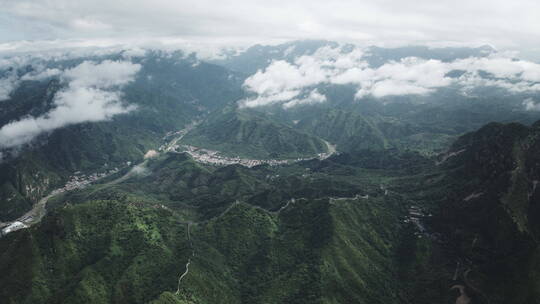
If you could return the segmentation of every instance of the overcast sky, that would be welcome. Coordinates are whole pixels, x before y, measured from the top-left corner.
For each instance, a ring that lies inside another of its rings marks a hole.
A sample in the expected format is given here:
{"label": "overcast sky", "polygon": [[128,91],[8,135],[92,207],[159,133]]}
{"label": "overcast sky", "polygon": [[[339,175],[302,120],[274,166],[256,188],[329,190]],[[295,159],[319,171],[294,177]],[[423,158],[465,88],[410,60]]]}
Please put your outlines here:
{"label": "overcast sky", "polygon": [[233,43],[275,42],[294,39],[325,39],[350,42],[366,45],[372,44],[390,46],[410,44],[448,45],[471,45],[490,44],[500,49],[515,49],[523,52],[528,56],[533,56],[540,51],[540,0],[425,0],[403,1],[394,0],[338,1],[319,0],[285,1],[263,0],[29,0],[0,0],[0,43],[11,42],[25,40],[84,40],[90,43],[102,43],[106,41],[151,41],[157,39],[183,39],[194,41]]}

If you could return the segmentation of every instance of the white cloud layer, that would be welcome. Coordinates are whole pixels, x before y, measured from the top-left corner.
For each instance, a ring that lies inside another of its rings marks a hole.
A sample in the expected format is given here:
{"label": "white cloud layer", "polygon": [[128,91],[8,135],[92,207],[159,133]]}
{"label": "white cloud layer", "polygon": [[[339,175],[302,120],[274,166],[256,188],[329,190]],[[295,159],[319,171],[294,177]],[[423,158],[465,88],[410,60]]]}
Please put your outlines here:
{"label": "white cloud layer", "polygon": [[97,0],[51,0],[47,1],[27,0],[0,0],[2,11],[0,15],[0,40],[9,41],[20,40],[90,38],[121,38],[140,39],[159,36],[194,37],[212,39],[225,39],[267,41],[275,39],[324,39],[390,45],[438,43],[469,44],[492,44],[501,47],[512,47],[527,50],[538,49],[540,38],[538,34],[540,2],[533,0],[437,0],[417,0],[412,4],[406,1],[374,0],[361,1],[349,0],[338,1],[306,0],[277,1],[273,0],[184,0],[180,1],[164,0],[147,1],[143,0],[119,1]]}
{"label": "white cloud layer", "polygon": [[121,87],[132,81],[142,66],[124,61],[111,61],[107,60],[100,63],[86,61],[73,68],[61,72],[57,70],[46,70],[29,78],[41,79],[45,75],[59,75],[62,80],[67,83],[67,87],[55,94],[54,101],[55,107],[47,113],[37,117],[27,117],[0,127],[0,148],[12,148],[29,142],[41,133],[49,132],[67,125],[85,122],[93,122],[111,119],[115,115],[130,112],[135,106],[124,106],[121,101],[122,94],[118,91]]}
{"label": "white cloud layer", "polygon": [[283,104],[283,109],[287,109],[301,105],[305,105],[312,104],[321,103],[326,101],[326,96],[323,95],[319,93],[317,89],[315,89],[311,91],[307,97],[299,99],[294,99]]}
{"label": "white cloud layer", "polygon": [[[390,61],[379,67],[370,67],[365,60],[363,51],[357,48],[351,51],[346,51],[341,47],[323,47],[312,55],[298,57],[291,63],[281,60],[272,62],[266,69],[259,71],[245,80],[244,86],[247,91],[253,93],[254,97],[240,101],[240,106],[251,107],[296,101],[290,104],[295,105],[301,96],[312,90],[314,86],[325,84],[349,84],[357,87],[356,98],[362,98],[368,96],[379,98],[400,95],[425,95],[433,92],[439,88],[455,85],[464,90],[479,87],[499,87],[515,93],[520,92],[540,92],[540,64],[522,60],[518,60],[496,53],[484,58],[473,57],[447,62],[432,59],[428,60],[413,57],[405,58],[399,61]],[[459,71],[463,74],[458,77],[449,77],[451,71]]]}
{"label": "white cloud layer", "polygon": [[532,99],[532,98],[528,98],[523,101],[523,104],[525,108],[525,110],[530,111],[540,111],[540,102],[537,102]]}
{"label": "white cloud layer", "polygon": [[13,75],[9,75],[9,76],[0,79],[0,101],[3,101],[9,99],[10,97],[11,92],[18,86],[19,81],[17,77]]}

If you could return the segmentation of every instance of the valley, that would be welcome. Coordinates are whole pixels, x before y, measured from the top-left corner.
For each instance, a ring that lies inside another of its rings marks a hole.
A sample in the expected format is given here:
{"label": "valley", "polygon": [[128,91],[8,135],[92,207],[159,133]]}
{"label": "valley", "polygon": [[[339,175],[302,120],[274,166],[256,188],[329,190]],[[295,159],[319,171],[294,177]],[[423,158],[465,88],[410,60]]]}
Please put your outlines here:
{"label": "valley", "polygon": [[327,142],[325,142],[328,148],[328,152],[320,153],[316,156],[303,158],[289,159],[262,159],[264,160],[249,159],[237,157],[228,157],[223,155],[218,151],[210,150],[187,145],[177,146],[168,150],[177,153],[187,153],[197,161],[206,164],[221,165],[221,166],[238,164],[247,167],[251,167],[266,164],[272,166],[282,165],[315,159],[323,160],[335,154],[336,150],[335,146]]}
{"label": "valley", "polygon": [[169,141],[159,147],[158,151],[180,153],[187,153],[198,162],[206,164],[220,165],[221,166],[238,164],[243,166],[250,167],[267,164],[272,166],[283,165],[291,163],[313,159],[325,159],[335,154],[336,152],[336,145],[332,145],[327,141],[323,140],[326,146],[326,152],[320,153],[312,157],[308,157],[292,159],[254,159],[242,158],[238,156],[234,157],[229,157],[218,151],[182,144],[182,139],[191,131],[199,125],[202,121],[193,121],[184,128],[175,132],[170,132],[163,138]]}
{"label": "valley", "polygon": [[[101,303],[202,304],[224,303],[361,304],[504,304],[536,304],[540,298],[540,186],[540,114],[523,101],[539,97],[530,78],[532,63],[500,57],[493,48],[361,47],[318,40],[252,47],[211,60],[183,51],[149,50],[128,56],[125,50],[30,61],[26,67],[12,67],[21,77],[7,101],[0,103],[0,122],[7,127],[34,119],[45,125],[65,103],[88,114],[62,98],[80,90],[93,95],[88,107],[100,106],[102,116],[81,121],[74,119],[28,136],[28,141],[15,145],[21,137],[0,129],[0,228],[0,298],[14,304]],[[518,71],[510,76],[490,66],[492,60]],[[13,72],[0,67],[0,76]],[[518,83],[521,90],[506,89]]]}
{"label": "valley", "polygon": [[51,198],[66,192],[79,189],[83,189],[92,183],[115,173],[118,172],[118,168],[113,168],[115,169],[102,173],[95,173],[88,175],[81,175],[80,172],[76,172],[76,175],[72,176],[68,182],[63,187],[53,190],[46,196],[40,199],[32,208],[32,209],[19,218],[11,222],[0,223],[0,237],[4,236],[11,232],[22,229],[28,228],[40,222],[43,217],[45,216],[46,212],[47,201]]}

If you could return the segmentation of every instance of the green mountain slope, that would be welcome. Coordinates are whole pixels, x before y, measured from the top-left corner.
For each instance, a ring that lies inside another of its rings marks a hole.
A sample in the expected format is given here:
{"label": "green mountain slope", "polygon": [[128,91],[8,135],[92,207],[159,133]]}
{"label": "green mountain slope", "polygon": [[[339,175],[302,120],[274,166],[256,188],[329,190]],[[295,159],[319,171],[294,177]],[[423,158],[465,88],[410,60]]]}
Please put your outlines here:
{"label": "green mountain slope", "polygon": [[302,41],[295,41],[274,46],[262,45],[255,45],[238,54],[227,54],[224,59],[212,60],[211,62],[225,67],[234,71],[242,72],[247,75],[253,74],[267,67],[272,60],[285,60],[292,61],[296,58],[303,55],[310,55],[317,51],[320,47],[330,46],[335,47],[338,43],[322,40],[306,40]]}
{"label": "green mountain slope", "polygon": [[[56,198],[50,205],[51,212],[40,225],[8,235],[0,240],[1,256],[0,269],[9,276],[2,276],[3,297],[18,303],[32,302],[45,303],[86,301],[90,302],[143,303],[152,300],[156,303],[263,303],[339,303],[352,299],[361,303],[385,303],[396,298],[395,290],[390,293],[382,288],[394,279],[393,254],[397,241],[394,237],[399,227],[399,217],[403,211],[396,196],[383,196],[376,181],[358,174],[353,167],[329,161],[314,161],[282,168],[258,167],[250,169],[234,166],[219,168],[200,166],[183,154],[171,154],[148,163],[148,175],[136,176],[118,184],[100,184]],[[178,279],[189,260],[189,272],[181,281],[179,295],[174,295]],[[372,198],[353,197],[370,193]],[[159,257],[159,262],[152,261],[152,257]],[[297,198],[287,204],[291,196]]]}
{"label": "green mountain slope", "polygon": [[[515,124],[501,124],[491,123],[475,132],[467,134],[455,142],[449,152],[441,157],[438,168],[433,170],[422,186],[411,186],[411,197],[430,209],[434,216],[428,222],[432,230],[436,234],[435,241],[423,244],[423,248],[409,249],[418,254],[424,254],[424,258],[417,261],[417,266],[425,269],[421,272],[409,272],[408,276],[427,288],[443,283],[465,286],[468,294],[475,303],[538,303],[540,292],[538,281],[539,273],[538,210],[539,195],[537,187],[539,170],[538,150],[540,130],[537,123],[531,127]],[[432,299],[419,296],[424,292],[421,288],[411,293],[410,298],[422,297],[420,303],[431,303]],[[457,280],[451,281],[453,272]]]}
{"label": "green mountain slope", "polygon": [[[150,53],[142,59],[134,59],[143,66],[133,83],[124,88],[124,98],[128,104],[138,106],[135,111],[115,117],[109,121],[71,125],[41,136],[29,146],[15,151],[2,151],[6,159],[0,166],[0,185],[8,195],[15,195],[17,199],[8,200],[9,196],[1,196],[0,201],[7,207],[0,209],[0,220],[9,220],[19,216],[41,197],[50,190],[63,185],[70,175],[77,171],[90,172],[97,172],[125,166],[127,162],[138,162],[148,150],[157,148],[162,142],[162,138],[167,132],[179,130],[196,117],[214,109],[222,107],[241,97],[240,83],[234,74],[220,67],[205,63],[196,64],[193,58],[186,58],[181,54],[172,55],[157,53]],[[61,87],[57,80],[53,79],[43,82],[25,82],[12,96],[12,101],[0,104],[0,121],[6,122],[16,120],[23,113],[38,115],[50,108],[53,96]],[[112,55],[95,60],[118,59],[120,55]],[[69,61],[63,64],[69,66],[76,64],[81,60],[74,62]],[[34,189],[32,194],[28,189]]]}
{"label": "green mountain slope", "polygon": [[0,270],[10,275],[2,276],[2,297],[14,303],[98,302],[113,303],[454,303],[458,295],[453,286],[461,286],[473,303],[534,303],[538,297],[538,190],[536,186],[539,176],[539,124],[529,127],[517,124],[490,124],[477,131],[463,136],[435,163],[417,153],[388,150],[338,155],[323,161],[311,160],[280,167],[261,166],[247,168],[235,165],[223,167],[201,165],[185,154],[169,153],[148,161],[141,173],[116,183],[122,172],[86,189],[70,192],[50,200],[48,214],[38,226],[11,233],[0,240]]}
{"label": "green mountain slope", "polygon": [[388,147],[388,143],[385,137],[377,127],[377,126],[359,114],[337,110],[330,110],[319,116],[312,116],[298,122],[297,127],[305,131],[324,138],[337,145],[341,151],[381,150]]}
{"label": "green mountain slope", "polygon": [[226,154],[233,156],[237,155],[245,157],[258,158],[291,158],[311,156],[327,151],[327,145],[318,138],[277,122],[251,111],[227,108],[212,115],[200,125],[186,135],[182,142],[191,145],[221,151]]}
{"label": "green mountain slope", "polygon": [[[528,123],[538,119],[538,113],[523,111],[523,95],[506,96],[484,88],[474,96],[457,96],[454,88],[442,89],[427,96],[355,99],[353,87],[324,85],[317,89],[327,97],[327,102],[285,110],[279,105],[253,109],[237,109],[236,101],[245,97],[242,88],[243,74],[178,53],[149,52],[143,57],[131,59],[143,66],[133,83],[123,89],[125,101],[138,109],[107,121],[68,126],[40,136],[28,147],[6,153],[6,160],[0,164],[0,223],[22,215],[51,190],[63,185],[74,172],[95,173],[118,167],[120,171],[87,187],[60,194],[48,199],[47,214],[39,224],[0,237],[0,303],[393,303],[406,304],[456,303],[460,288],[473,303],[540,303],[540,121],[530,126],[514,123],[492,123],[480,127],[488,121],[517,121]],[[144,153],[163,144],[166,133],[179,130],[195,120],[200,122],[177,143],[221,151],[225,155],[256,159],[303,158],[311,159],[279,166],[204,165],[185,153],[162,152],[156,157],[143,160]],[[0,108],[0,126],[26,115],[40,115],[50,110],[62,82],[52,77],[43,82],[25,81]],[[252,73],[274,59],[293,60],[332,42],[307,42],[255,48],[219,63],[234,70]],[[483,54],[489,49],[446,49],[404,48],[392,50],[373,48],[369,59],[372,66],[411,55],[445,60]],[[325,141],[336,144],[340,153],[323,160],[310,158],[328,149]],[[48,64],[52,67],[78,65],[84,58]],[[90,60],[123,59],[121,54],[85,58]]]}
{"label": "green mountain slope", "polygon": [[173,290],[178,271],[176,261],[185,260],[190,254],[185,235],[185,226],[180,223],[166,210],[150,208],[140,208],[133,204],[127,205],[117,203],[113,201],[96,201],[63,209],[49,215],[41,224],[38,229],[27,230],[1,240],[2,263],[2,298],[13,303],[144,303],[164,290]]}

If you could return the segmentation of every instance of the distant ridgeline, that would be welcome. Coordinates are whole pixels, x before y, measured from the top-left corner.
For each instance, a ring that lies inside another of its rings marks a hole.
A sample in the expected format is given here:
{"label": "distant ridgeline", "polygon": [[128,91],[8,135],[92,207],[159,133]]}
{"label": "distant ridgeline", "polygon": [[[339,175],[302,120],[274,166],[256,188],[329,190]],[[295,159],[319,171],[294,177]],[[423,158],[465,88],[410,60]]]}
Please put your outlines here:
{"label": "distant ridgeline", "polygon": [[[462,60],[489,60],[496,52],[489,47],[432,49],[423,47],[359,49],[324,41],[299,41],[276,46],[255,46],[241,53],[204,61],[191,54],[152,51],[128,56],[128,52],[68,59],[46,60],[0,71],[3,78],[14,86],[7,99],[0,102],[0,227],[6,231],[0,239],[0,298],[9,303],[487,303],[539,303],[540,295],[540,123],[534,91],[507,92],[496,86],[505,80],[502,75],[456,70],[442,76],[445,86],[421,80],[405,79],[414,89],[395,79],[393,88],[401,86],[403,94],[387,95],[384,72],[400,64],[406,67],[460,66]],[[355,71],[367,68],[378,84],[371,87],[343,81],[342,69],[358,57],[362,59]],[[79,103],[71,107],[101,106],[96,113],[52,124],[70,96],[79,96]],[[321,58],[334,69],[316,83],[304,68]],[[225,165],[202,161],[186,152],[195,150],[202,159],[207,152],[231,161]],[[464,92],[463,80],[484,84],[478,88]],[[36,122],[37,130],[25,133],[27,122]],[[107,78],[129,73],[129,81]],[[84,94],[92,94],[92,102],[85,104]],[[267,78],[275,73],[286,80]]]}

